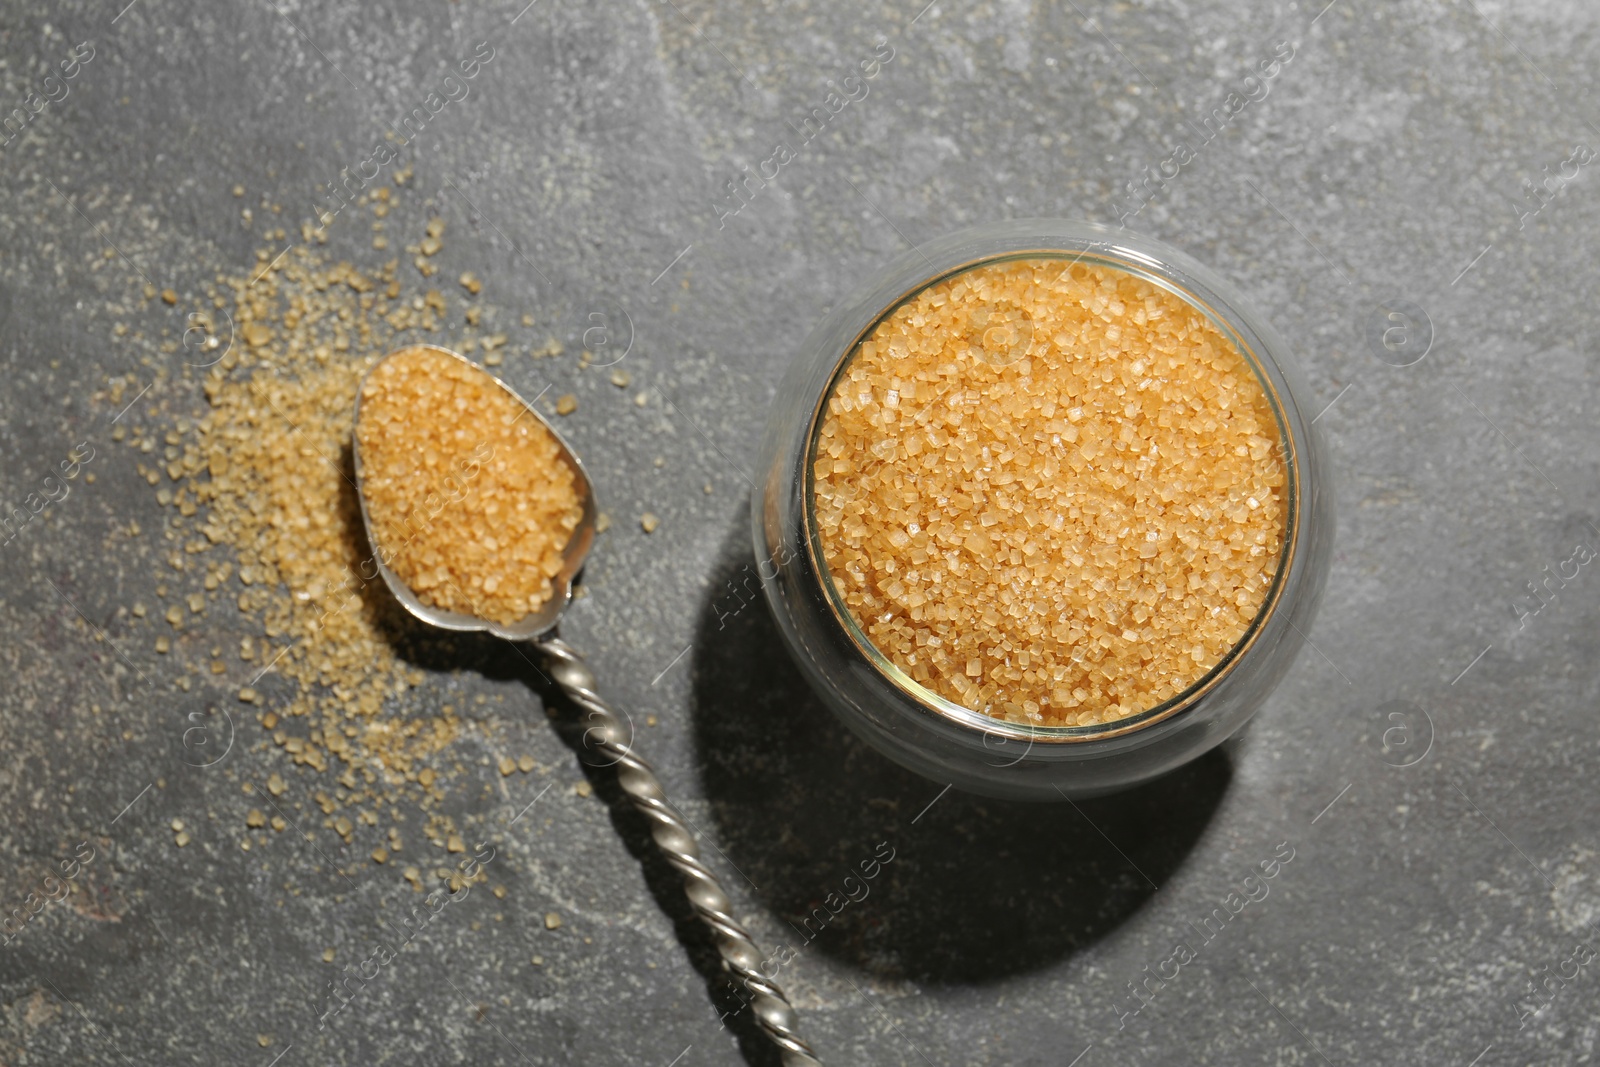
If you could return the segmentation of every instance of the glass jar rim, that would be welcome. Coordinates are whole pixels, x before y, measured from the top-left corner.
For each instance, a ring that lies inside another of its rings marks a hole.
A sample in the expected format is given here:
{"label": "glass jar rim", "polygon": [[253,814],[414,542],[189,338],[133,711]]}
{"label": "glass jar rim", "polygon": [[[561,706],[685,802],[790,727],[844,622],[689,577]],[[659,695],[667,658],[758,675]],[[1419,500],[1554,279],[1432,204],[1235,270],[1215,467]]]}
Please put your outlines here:
{"label": "glass jar rim", "polygon": [[[1188,258],[1147,237],[1105,239],[1096,233],[1102,228],[1083,224],[1084,238],[1080,243],[1060,233],[971,256],[947,267],[933,269],[885,303],[842,349],[812,412],[806,434],[803,497],[807,552],[834,619],[873,668],[918,707],[950,723],[1007,739],[1055,744],[1092,742],[1124,736],[1174,717],[1194,707],[1237,667],[1281,602],[1299,538],[1303,495],[1299,481],[1299,444],[1279,388],[1266,368],[1277,364],[1269,352],[1264,356],[1243,336],[1240,307],[1215,295],[1208,301],[1180,282],[1171,260]],[[1278,565],[1264,600],[1244,633],[1215,665],[1189,687],[1152,708],[1109,722],[1067,726],[1020,723],[963,706],[920,684],[887,657],[861,629],[845,604],[822,551],[815,509],[815,455],[826,406],[863,342],[889,316],[930,287],[978,267],[1003,261],[1055,259],[1099,265],[1137,277],[1167,291],[1202,314],[1232,344],[1263,390],[1275,420],[1285,468],[1285,522]],[[950,236],[951,241],[983,229],[979,227]],[[1183,264],[1191,272],[1199,264]]]}

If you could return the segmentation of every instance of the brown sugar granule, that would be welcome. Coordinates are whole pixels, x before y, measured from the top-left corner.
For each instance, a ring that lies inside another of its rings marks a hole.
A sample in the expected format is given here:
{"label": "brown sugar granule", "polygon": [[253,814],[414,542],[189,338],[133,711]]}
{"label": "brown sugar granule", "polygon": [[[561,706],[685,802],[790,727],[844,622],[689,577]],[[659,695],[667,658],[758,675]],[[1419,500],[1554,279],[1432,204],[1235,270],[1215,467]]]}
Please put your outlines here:
{"label": "brown sugar granule", "polygon": [[1282,554],[1286,474],[1277,424],[1262,386],[1245,359],[1201,312],[1168,291],[1119,270],[1054,258],[987,263],[932,285],[889,314],[859,346],[829,396],[813,455],[816,520],[827,567],[850,615],[876,648],[920,685],[962,706],[1008,721],[1053,726],[1106,723],[1143,712],[1183,692],[1204,677],[1241,639],[1264,602]]}
{"label": "brown sugar granule", "polygon": [[510,624],[540,609],[553,594],[551,579],[563,566],[563,552],[582,515],[573,472],[552,435],[513,395],[486,372],[444,351],[420,346],[401,350],[375,366],[363,385],[356,437],[363,470],[362,487],[375,540],[390,568],[420,598],[432,606]]}
{"label": "brown sugar granule", "polygon": [[230,313],[242,337],[248,331],[270,343],[233,345],[204,376],[211,411],[190,428],[194,455],[182,454],[202,510],[194,519],[207,543],[227,550],[237,563],[237,583],[228,593],[259,633],[256,660],[293,684],[261,721],[268,731],[276,718],[297,723],[293,736],[279,729],[271,739],[297,766],[358,780],[362,789],[391,793],[413,780],[419,764],[455,739],[460,726],[450,711],[418,719],[387,703],[423,679],[399,657],[389,636],[403,612],[381,589],[372,590],[367,547],[345,453],[350,441],[358,382],[380,354],[397,346],[396,329],[434,328],[409,298],[387,304],[377,293],[400,295],[393,279],[397,261],[369,271],[322,259],[313,248],[301,244],[285,255],[278,270],[226,278],[233,297]]}
{"label": "brown sugar granule", "polygon": [[[282,761],[260,791],[285,810],[307,790],[355,817],[355,835],[407,805],[441,803],[449,786],[446,772],[433,769],[466,725],[448,702],[441,706],[416,694],[430,682],[401,652],[426,636],[370,570],[370,550],[355,491],[350,449],[357,392],[364,375],[385,352],[433,338],[463,345],[470,339],[451,333],[450,300],[403,281],[402,259],[354,264],[325,256],[328,233],[302,226],[299,243],[261,248],[246,271],[219,273],[204,288],[211,363],[184,365],[183,378],[201,380],[208,409],[171,417],[154,405],[134,409],[150,420],[169,420],[166,434],[122,420],[109,435],[160,468],[135,467],[175,513],[164,516],[172,551],[152,558],[158,601],[146,614],[166,634],[154,639],[181,690],[216,657],[214,642],[200,642],[215,627],[243,626],[241,699]],[[169,567],[204,580],[203,614],[189,614],[190,584],[168,591]],[[145,383],[111,381],[108,409],[119,413]],[[263,811],[273,834],[295,829],[282,813]],[[362,856],[379,842],[345,840]],[[162,619],[174,602],[181,621],[170,628]],[[387,850],[397,855],[401,842],[391,835]],[[127,536],[141,536],[138,523],[128,523]]]}

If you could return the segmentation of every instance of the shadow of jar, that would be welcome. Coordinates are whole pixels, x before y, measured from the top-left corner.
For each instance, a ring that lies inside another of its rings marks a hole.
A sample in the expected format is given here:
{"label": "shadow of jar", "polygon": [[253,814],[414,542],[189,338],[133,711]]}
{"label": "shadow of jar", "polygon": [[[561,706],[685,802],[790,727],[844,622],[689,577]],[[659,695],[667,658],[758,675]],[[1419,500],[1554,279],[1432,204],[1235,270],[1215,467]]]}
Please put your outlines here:
{"label": "shadow of jar", "polygon": [[692,664],[692,714],[704,792],[716,817],[715,842],[756,888],[755,893],[794,932],[788,943],[797,953],[815,950],[879,977],[937,984],[985,982],[1052,966],[1107,935],[1132,916],[1177,869],[1203,834],[1232,777],[1228,756],[1219,749],[1149,784],[1111,796],[1065,804],[1028,804],[950,791],[894,764],[865,745],[828,711],[793,664],[760,593],[743,511],[727,532],[696,632]]}

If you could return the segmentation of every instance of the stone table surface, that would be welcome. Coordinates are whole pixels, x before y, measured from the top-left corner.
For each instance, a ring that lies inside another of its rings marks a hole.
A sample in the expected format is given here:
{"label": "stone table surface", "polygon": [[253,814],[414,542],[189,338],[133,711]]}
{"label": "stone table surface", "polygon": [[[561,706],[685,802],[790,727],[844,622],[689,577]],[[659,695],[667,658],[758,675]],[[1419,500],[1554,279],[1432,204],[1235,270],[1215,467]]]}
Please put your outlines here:
{"label": "stone table surface", "polygon": [[[21,130],[0,152],[0,503],[19,508],[76,443],[91,444],[90,472],[0,548],[0,911],[27,914],[55,866],[85,854],[67,899],[30,918],[0,949],[0,1064],[726,1064],[770,1062],[614,781],[543,708],[543,690],[503,652],[430,663],[413,700],[483,708],[455,742],[468,824],[495,831],[494,886],[455,905],[330,1019],[318,995],[378,940],[373,914],[412,895],[396,865],[376,866],[319,823],[244,852],[245,785],[281,772],[300,811],[319,783],[249,726],[212,766],[187,758],[191,709],[236,704],[244,664],[184,691],[130,604],[157,601],[151,549],[113,535],[133,522],[158,531],[166,514],[113,432],[112,376],[151,386],[126,419],[151,429],[191,408],[199,386],[174,347],[186,305],[136,299],[145,281],[184,295],[297,239],[342,167],[359,169],[418,106],[427,122],[373,181],[414,168],[391,229],[413,241],[433,213],[448,220],[445,276],[473,268],[498,306],[533,315],[566,354],[537,361],[515,351],[501,370],[520,389],[579,399],[566,429],[614,514],[565,629],[622,705],[758,941],[799,949],[781,975],[824,1062],[887,1064],[1575,1064],[1600,1057],[1600,965],[1591,962],[1600,908],[1599,580],[1584,563],[1600,543],[1596,286],[1584,252],[1600,229],[1590,146],[1600,142],[1600,6],[1575,0],[1043,3],[1002,0],[757,4],[718,0],[175,4],[169,0],[6,2],[0,15],[0,113]],[[1123,222],[1187,250],[1239,285],[1285,336],[1309,383],[1335,474],[1339,532],[1326,598],[1306,650],[1238,745],[1140,791],[1081,804],[1025,807],[961,795],[900,771],[844,734],[791,667],[763,605],[742,599],[752,458],[785,361],[828,308],[907,247],[970,223],[1034,215]],[[807,940],[796,926],[872,856],[892,855],[867,893]],[[328,249],[374,262],[364,215],[332,222]],[[538,772],[501,779],[487,736],[532,754]],[[628,390],[579,356],[627,350]],[[219,643],[236,643],[248,620],[211,609]],[[445,75],[492,49],[470,86]],[[70,82],[44,80],[77,54]],[[504,817],[539,797],[538,817]]]}

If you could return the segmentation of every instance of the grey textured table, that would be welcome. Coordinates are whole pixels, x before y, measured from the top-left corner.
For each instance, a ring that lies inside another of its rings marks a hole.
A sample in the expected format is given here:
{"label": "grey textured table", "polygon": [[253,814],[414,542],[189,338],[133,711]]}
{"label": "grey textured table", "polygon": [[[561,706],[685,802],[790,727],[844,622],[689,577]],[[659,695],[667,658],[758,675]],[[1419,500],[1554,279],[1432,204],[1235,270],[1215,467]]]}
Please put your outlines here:
{"label": "grey textured table", "polygon": [[[1564,1064],[1596,1061],[1600,875],[1596,662],[1600,583],[1586,564],[1535,601],[1528,588],[1600,544],[1592,247],[1600,210],[1584,146],[1600,143],[1600,7],[1579,0],[1284,3],[738,3],[721,0],[353,5],[68,2],[46,13],[11,1],[0,16],[0,113],[11,112],[80,41],[94,44],[69,86],[0,151],[0,493],[14,507],[76,441],[97,442],[96,483],[76,487],[0,551],[0,892],[8,915],[79,842],[96,842],[89,901],[49,908],[0,951],[0,1064],[768,1063],[716,972],[708,946],[609,780],[540,710],[540,691],[503,655],[433,670],[419,701],[499,697],[483,713],[547,767],[543,814],[503,833],[495,873],[505,899],[479,893],[421,937],[351,1009],[319,1029],[311,996],[376,937],[373,910],[409,891],[391,866],[347,884],[290,834],[263,856],[238,850],[248,782],[287,765],[253,734],[214,768],[185,766],[179,693],[126,684],[155,657],[130,641],[127,604],[152,597],[149,562],[114,531],[164,514],[106,429],[116,410],[92,395],[127,361],[109,305],[139,272],[183,291],[252,262],[262,236],[240,225],[240,207],[278,202],[298,221],[340,166],[352,166],[482,40],[497,57],[406,151],[416,179],[394,227],[414,234],[432,210],[451,220],[445,270],[478,269],[499,305],[535,309],[569,354],[506,364],[514,385],[578,395],[568,430],[615,515],[565,630],[636,719],[650,753],[759,940],[800,949],[780,976],[825,1062],[889,1064]],[[961,796],[900,772],[841,732],[790,667],[762,605],[740,608],[751,456],[785,358],[829,305],[907,245],[975,221],[1043,214],[1116,222],[1120,213],[1238,281],[1293,343],[1322,412],[1340,500],[1337,556],[1311,645],[1240,744],[1146,790],[1072,807],[1019,807]],[[735,201],[726,183],[758,170],[874,49],[893,57],[770,181]],[[594,313],[634,324],[627,363],[644,408],[575,358]],[[811,940],[796,926],[878,848],[894,850],[878,879]],[[501,779],[471,723],[455,746],[502,807],[531,798],[540,778]],[[148,366],[176,411],[193,383],[152,346]],[[371,259],[360,222],[334,230],[330,248]],[[1244,879],[1287,854],[1269,882]]]}

